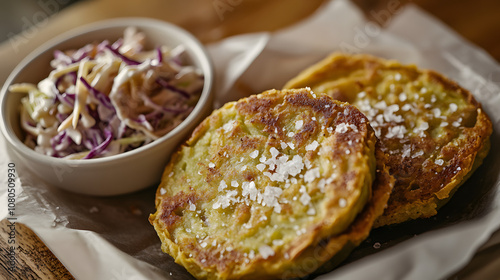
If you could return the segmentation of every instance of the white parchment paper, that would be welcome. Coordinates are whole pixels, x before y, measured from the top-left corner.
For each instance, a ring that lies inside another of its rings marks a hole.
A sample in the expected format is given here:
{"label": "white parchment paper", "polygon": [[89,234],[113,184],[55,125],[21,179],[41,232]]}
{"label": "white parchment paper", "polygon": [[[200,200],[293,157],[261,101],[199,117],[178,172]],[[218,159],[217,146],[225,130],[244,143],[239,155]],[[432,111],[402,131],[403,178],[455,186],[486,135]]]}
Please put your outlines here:
{"label": "white parchment paper", "polygon": [[[500,225],[500,160],[497,146],[500,128],[500,66],[483,51],[462,39],[456,34],[411,4],[396,14],[391,6],[373,18],[383,18],[388,21],[383,29],[373,21],[368,21],[353,4],[345,0],[336,0],[327,3],[309,18],[293,26],[275,33],[261,33],[236,36],[208,46],[216,67],[216,107],[233,100],[272,88],[281,88],[285,82],[300,71],[334,51],[363,52],[416,64],[420,67],[440,71],[470,90],[481,103],[493,122],[492,150],[483,164],[436,217],[374,230],[369,238],[355,250],[343,265],[317,279],[438,279],[448,276],[468,262],[475,252]],[[89,197],[68,193],[45,184],[24,167],[16,163],[18,172],[16,218],[32,228],[77,279],[193,279],[188,273],[160,250],[160,242],[146,218],[154,211],[154,198],[155,186],[134,194],[104,198]],[[2,174],[7,174],[7,163],[14,162],[5,146],[5,140],[0,137],[0,167]],[[6,187],[0,190],[0,201],[7,201]],[[7,207],[0,207],[0,219],[8,216]],[[2,185],[6,186],[6,176],[2,176]]]}

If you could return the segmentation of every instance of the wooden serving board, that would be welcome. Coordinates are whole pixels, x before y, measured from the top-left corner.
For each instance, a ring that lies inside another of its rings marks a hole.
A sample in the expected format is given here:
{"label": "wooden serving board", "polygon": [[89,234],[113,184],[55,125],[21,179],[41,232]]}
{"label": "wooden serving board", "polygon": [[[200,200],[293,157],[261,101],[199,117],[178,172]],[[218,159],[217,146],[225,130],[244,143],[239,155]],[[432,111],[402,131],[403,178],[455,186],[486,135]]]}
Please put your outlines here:
{"label": "wooden serving board", "polygon": [[32,279],[58,279],[65,280],[74,279],[62,264],[30,228],[25,225],[14,220],[9,220],[5,219],[0,222],[0,246],[1,250],[0,259],[1,267],[0,274],[0,278],[5,279],[21,280]]}

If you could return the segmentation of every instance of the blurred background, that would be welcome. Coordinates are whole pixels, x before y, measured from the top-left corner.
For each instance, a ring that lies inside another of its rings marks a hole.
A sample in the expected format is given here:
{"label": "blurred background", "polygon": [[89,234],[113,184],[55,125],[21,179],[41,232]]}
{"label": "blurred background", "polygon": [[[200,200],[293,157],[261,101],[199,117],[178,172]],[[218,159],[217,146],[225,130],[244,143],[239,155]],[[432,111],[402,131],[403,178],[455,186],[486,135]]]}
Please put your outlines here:
{"label": "blurred background", "polygon": [[[235,33],[231,28],[232,24],[226,24],[225,30],[219,30],[206,35],[207,25],[213,30],[221,24],[215,12],[216,4],[224,4],[227,0],[201,0],[165,1],[145,0],[137,1],[131,0],[25,0],[0,0],[0,43],[4,43],[23,31],[29,35],[30,30],[34,35],[38,29],[48,25],[51,17],[77,3],[95,7],[112,7],[104,11],[95,11],[95,15],[90,15],[89,18],[99,18],[102,12],[115,16],[122,14],[144,16],[148,10],[152,17],[173,16],[175,22],[179,14],[189,14],[189,10],[185,10],[186,6],[203,7],[204,11],[202,14],[187,16],[191,22],[176,22],[193,33],[204,42],[215,41]],[[500,61],[500,0],[479,0],[475,1],[463,0],[350,0],[363,10],[369,18],[375,14],[391,5],[402,7],[407,4],[415,4],[436,17],[468,40],[483,48],[498,61]],[[224,22],[245,23],[246,28],[239,27],[239,31],[247,32],[279,29],[289,24],[291,18],[296,20],[307,16],[327,0],[302,0],[298,1],[282,0],[231,0],[238,5],[226,8],[237,9],[238,13],[229,12],[225,14]],[[262,15],[273,15],[272,24],[264,24],[261,19]],[[75,24],[82,21],[76,12],[71,12],[75,18]],[[111,6],[101,5],[96,2],[107,2]],[[200,24],[201,18],[211,19]],[[173,13],[175,8],[184,8]],[[243,9],[245,17],[241,17]],[[78,3],[79,2],[93,2],[91,3]],[[156,7],[152,9],[147,5]],[[189,9],[192,11],[201,9]]]}
{"label": "blurred background", "polygon": [[[152,18],[164,17],[167,21],[171,16],[173,21],[197,35],[204,42],[211,42],[236,33],[279,29],[291,23],[291,19],[296,21],[307,16],[328,0],[230,0],[185,0],[181,1],[131,0],[37,0],[0,0],[0,43],[4,42],[25,30],[26,34],[32,29],[41,28],[49,24],[50,18],[71,6],[82,4],[83,11],[88,7],[111,7],[104,11],[95,11],[95,15],[88,15],[90,21],[97,19],[105,12],[111,16],[128,15],[146,16],[148,12]],[[464,37],[484,49],[498,61],[500,61],[500,0],[439,0],[350,0],[361,8],[369,18],[375,14],[391,5],[402,7],[407,4],[415,4],[436,17]],[[66,14],[73,14],[75,24],[82,23],[77,12],[78,8]],[[217,3],[220,9],[227,9],[223,20],[216,14]],[[263,15],[273,17],[265,23],[261,20]],[[202,14],[194,12],[199,6],[204,10]],[[224,3],[239,3],[236,5],[224,6]],[[227,24],[223,28],[219,28],[223,21]],[[106,2],[110,5],[101,5],[97,2]],[[239,26],[238,31],[233,30],[232,26]],[[182,17],[190,21],[178,20]],[[147,8],[148,5],[156,8]],[[210,30],[217,32],[206,32]]]}
{"label": "blurred background", "polygon": [[14,1],[10,0],[2,0],[0,3],[0,42],[4,42],[15,35],[32,26],[38,24],[43,24],[43,21],[48,20],[50,16],[52,16],[62,10],[77,2],[81,2],[85,0],[18,0]]}

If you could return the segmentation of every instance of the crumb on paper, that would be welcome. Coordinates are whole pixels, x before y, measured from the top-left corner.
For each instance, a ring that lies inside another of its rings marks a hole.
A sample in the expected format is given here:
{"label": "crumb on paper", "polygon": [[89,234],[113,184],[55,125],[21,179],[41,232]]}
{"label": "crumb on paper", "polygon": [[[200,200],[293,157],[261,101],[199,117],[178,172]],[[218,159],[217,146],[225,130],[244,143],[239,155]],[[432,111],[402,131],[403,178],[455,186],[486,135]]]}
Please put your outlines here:
{"label": "crumb on paper", "polygon": [[53,227],[56,227],[58,224],[62,222],[61,219],[56,217],[53,221],[54,222],[50,225]]}
{"label": "crumb on paper", "polygon": [[138,216],[142,215],[142,211],[136,206],[131,206],[130,209],[131,213]]}

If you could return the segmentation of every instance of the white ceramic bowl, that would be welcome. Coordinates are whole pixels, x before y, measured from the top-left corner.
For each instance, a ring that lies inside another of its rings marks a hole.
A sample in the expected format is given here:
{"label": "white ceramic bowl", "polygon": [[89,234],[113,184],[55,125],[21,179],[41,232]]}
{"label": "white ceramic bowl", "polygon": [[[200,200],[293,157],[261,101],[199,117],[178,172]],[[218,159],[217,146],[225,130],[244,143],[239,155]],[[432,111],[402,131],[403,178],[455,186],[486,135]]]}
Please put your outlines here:
{"label": "white ceramic bowl", "polygon": [[[73,30],[51,40],[37,49],[22,61],[14,70],[8,78],[1,91],[1,130],[8,143],[7,149],[11,150],[15,161],[20,161],[39,177],[50,184],[72,192],[90,195],[106,196],[129,193],[157,184],[172,152],[212,110],[214,73],[212,63],[206,51],[201,43],[186,31],[174,25],[162,21],[143,18],[121,18],[99,22]],[[148,144],[134,150],[110,157],[83,160],[71,160],[52,157],[40,154],[29,148],[23,143],[19,117],[19,107],[22,94],[8,92],[8,87],[12,84],[23,82],[37,83],[48,75],[50,71],[50,62],[53,57],[53,51],[79,48],[89,43],[107,40],[111,42],[123,36],[123,30],[129,26],[134,26],[146,34],[147,41],[151,48],[160,45],[175,46],[181,44],[185,46],[193,64],[201,69],[205,79],[203,91],[200,99],[191,114],[178,126],[166,135]]]}

